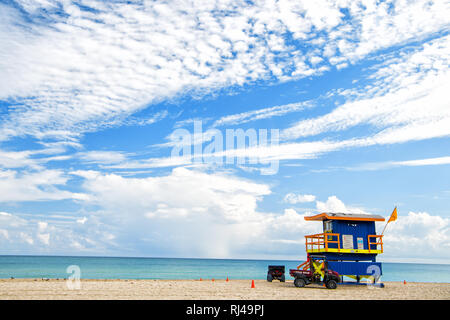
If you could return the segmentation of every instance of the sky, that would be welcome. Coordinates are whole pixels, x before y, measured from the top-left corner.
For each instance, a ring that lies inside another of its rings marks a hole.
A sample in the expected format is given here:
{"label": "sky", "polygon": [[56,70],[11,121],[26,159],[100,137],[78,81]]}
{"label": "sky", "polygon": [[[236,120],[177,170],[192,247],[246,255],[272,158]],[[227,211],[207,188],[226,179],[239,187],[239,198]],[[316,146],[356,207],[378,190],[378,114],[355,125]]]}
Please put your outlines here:
{"label": "sky", "polygon": [[[388,218],[396,205],[399,219],[387,225],[381,261],[428,263],[450,263],[450,19],[450,1],[238,1],[228,0],[186,1],[0,0],[0,254],[69,255],[263,259],[305,259],[304,236],[321,232],[321,223],[304,221],[304,217],[323,212],[377,214]],[[385,223],[377,223],[378,234]]]}

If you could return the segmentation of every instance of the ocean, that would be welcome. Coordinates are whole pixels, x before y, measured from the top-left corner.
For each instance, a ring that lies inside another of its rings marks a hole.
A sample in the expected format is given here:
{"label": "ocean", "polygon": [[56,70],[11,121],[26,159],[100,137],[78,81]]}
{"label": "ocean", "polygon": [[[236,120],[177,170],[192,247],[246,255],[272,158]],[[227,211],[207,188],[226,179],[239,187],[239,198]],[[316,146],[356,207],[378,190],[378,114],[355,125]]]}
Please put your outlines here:
{"label": "ocean", "polygon": [[[74,271],[67,272],[67,268],[73,265],[78,266],[81,273],[81,279],[212,279],[227,279],[266,279],[267,265],[286,265],[287,280],[292,279],[288,274],[289,268],[295,268],[303,261],[267,260],[208,259],[158,258],[103,257],[34,256],[0,256],[0,278],[68,278]],[[383,274],[380,281],[440,282],[450,282],[450,265],[442,264],[387,263],[382,263]]]}

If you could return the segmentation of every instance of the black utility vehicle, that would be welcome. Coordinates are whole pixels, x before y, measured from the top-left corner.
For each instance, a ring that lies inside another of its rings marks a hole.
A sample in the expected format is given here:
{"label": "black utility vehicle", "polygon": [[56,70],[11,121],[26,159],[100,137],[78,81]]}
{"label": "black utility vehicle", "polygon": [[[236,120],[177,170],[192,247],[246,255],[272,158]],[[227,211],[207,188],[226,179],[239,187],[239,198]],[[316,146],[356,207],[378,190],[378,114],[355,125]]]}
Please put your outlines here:
{"label": "black utility vehicle", "polygon": [[285,266],[268,265],[267,281],[272,282],[272,280],[278,280],[281,282],[285,282]]}

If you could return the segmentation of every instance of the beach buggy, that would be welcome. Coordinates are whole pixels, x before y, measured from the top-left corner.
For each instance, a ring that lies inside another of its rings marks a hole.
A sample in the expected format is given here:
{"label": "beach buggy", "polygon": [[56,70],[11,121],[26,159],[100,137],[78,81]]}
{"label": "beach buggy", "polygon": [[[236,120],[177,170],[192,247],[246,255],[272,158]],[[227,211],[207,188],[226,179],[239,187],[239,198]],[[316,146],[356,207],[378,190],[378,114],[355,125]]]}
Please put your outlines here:
{"label": "beach buggy", "polygon": [[304,263],[297,269],[290,269],[290,275],[295,279],[293,284],[297,287],[303,287],[306,285],[313,283],[321,285],[325,285],[329,289],[336,289],[337,285],[340,281],[340,277],[338,273],[329,269],[328,268],[328,264],[326,258],[323,256],[310,256],[308,260]]}

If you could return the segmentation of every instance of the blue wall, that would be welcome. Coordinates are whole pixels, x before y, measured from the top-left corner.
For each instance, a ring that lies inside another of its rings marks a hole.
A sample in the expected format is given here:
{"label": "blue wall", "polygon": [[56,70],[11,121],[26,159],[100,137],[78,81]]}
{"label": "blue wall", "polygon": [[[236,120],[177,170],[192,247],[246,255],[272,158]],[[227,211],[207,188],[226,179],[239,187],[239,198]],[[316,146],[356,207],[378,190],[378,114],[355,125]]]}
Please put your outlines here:
{"label": "blue wall", "polygon": [[[371,221],[352,221],[332,220],[332,233],[340,233],[340,245],[343,249],[343,242],[342,235],[353,235],[353,248],[358,250],[357,239],[359,237],[363,238],[364,249],[368,249],[368,235],[376,235],[375,222]],[[330,244],[329,247],[332,248],[337,248],[337,244]],[[370,249],[376,249],[376,245],[372,245]],[[332,237],[334,238],[330,240],[336,240],[336,237]],[[375,242],[375,239],[371,240]]]}
{"label": "blue wall", "polygon": [[328,261],[328,268],[334,271],[339,273],[341,275],[377,275],[382,276],[382,267],[380,262],[346,262]]}
{"label": "blue wall", "polygon": [[371,254],[363,253],[365,254],[349,253],[341,253],[323,252],[325,253],[316,254],[318,255],[325,256],[326,257],[328,261],[336,260],[345,261],[371,261],[375,262],[377,254]]}

